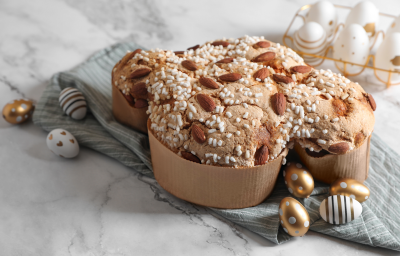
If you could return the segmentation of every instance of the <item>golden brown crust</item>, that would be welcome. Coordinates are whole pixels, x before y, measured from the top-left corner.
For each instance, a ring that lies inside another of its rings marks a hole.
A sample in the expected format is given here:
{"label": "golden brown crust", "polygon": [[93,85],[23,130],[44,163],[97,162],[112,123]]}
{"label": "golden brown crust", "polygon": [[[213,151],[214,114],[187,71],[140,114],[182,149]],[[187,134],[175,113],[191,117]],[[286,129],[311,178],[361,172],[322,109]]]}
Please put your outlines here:
{"label": "golden brown crust", "polygon": [[[237,39],[222,39],[191,48],[183,52],[164,51],[158,49],[127,54],[115,67],[112,73],[112,83],[130,100],[148,99],[149,103],[148,112],[150,116],[152,132],[162,143],[175,152],[186,152],[197,158],[201,163],[225,166],[253,166],[266,158],[267,162],[277,157],[288,144],[295,140],[310,152],[328,152],[338,154],[349,152],[363,143],[372,131],[374,123],[374,99],[366,94],[360,85],[351,82],[342,75],[335,74],[328,70],[317,70],[309,66],[292,50],[259,37],[244,37]],[[265,148],[260,159],[260,148]]]}

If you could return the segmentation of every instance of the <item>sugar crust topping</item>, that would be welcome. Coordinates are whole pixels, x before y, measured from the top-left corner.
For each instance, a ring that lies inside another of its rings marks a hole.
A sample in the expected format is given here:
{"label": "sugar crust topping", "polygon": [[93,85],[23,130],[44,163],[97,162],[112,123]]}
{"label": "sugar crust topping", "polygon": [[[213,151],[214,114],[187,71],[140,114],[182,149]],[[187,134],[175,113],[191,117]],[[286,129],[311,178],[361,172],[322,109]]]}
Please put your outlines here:
{"label": "sugar crust topping", "polygon": [[[190,152],[202,164],[238,167],[259,164],[256,159],[261,148],[267,147],[266,162],[271,161],[281,154],[285,147],[290,147],[295,140],[303,147],[316,152],[323,150],[338,154],[346,153],[360,146],[371,133],[375,122],[369,96],[359,84],[352,82],[340,74],[336,74],[329,70],[318,70],[307,66],[299,55],[290,49],[259,37],[246,36],[238,39],[223,39],[212,41],[182,52],[176,52],[157,49],[128,52],[112,71],[112,81],[131,103],[147,99],[151,124],[150,128],[157,139],[170,149],[180,155],[184,152]],[[193,125],[198,126],[204,134],[205,140],[202,144],[195,140],[193,133]]]}

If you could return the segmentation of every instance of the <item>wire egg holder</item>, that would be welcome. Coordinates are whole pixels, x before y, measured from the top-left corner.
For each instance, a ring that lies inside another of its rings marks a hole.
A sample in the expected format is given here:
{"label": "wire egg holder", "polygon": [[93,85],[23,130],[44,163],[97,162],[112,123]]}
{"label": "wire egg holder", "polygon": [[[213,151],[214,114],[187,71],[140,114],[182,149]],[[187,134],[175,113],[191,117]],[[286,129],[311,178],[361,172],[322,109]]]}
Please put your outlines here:
{"label": "wire egg holder", "polygon": [[[366,69],[373,69],[375,77],[382,83],[386,84],[386,88],[395,85],[399,85],[400,83],[392,83],[391,80],[392,74],[400,74],[400,71],[383,69],[375,66],[375,56],[371,54],[368,57],[364,65],[337,59],[328,56],[329,52],[333,52],[333,44],[340,29],[344,27],[344,23],[339,23],[336,27],[334,33],[326,43],[327,47],[322,55],[313,54],[295,50],[293,37],[288,35],[292,28],[292,26],[296,19],[298,17],[302,18],[304,24],[307,18],[303,14],[305,10],[309,9],[313,5],[309,4],[303,6],[297,11],[285,33],[283,37],[283,44],[287,47],[291,48],[302,57],[305,56],[321,59],[317,64],[313,64],[314,67],[321,65],[325,60],[329,60],[334,61],[336,68],[345,76],[356,76],[362,73]],[[374,47],[380,34],[384,40],[385,34],[384,30],[380,30],[375,33],[372,45],[370,47],[370,52]],[[362,68],[360,72],[354,73],[349,73],[347,70],[347,65],[358,66]],[[382,80],[377,74],[377,70],[378,71],[388,72],[388,77],[387,81]],[[351,10],[353,8],[351,7],[334,4],[335,8],[340,9],[347,9]],[[395,19],[396,16],[383,13],[379,13],[379,15]],[[288,38],[290,40],[292,45],[290,46],[285,42]],[[339,62],[343,63],[343,68],[341,68],[336,64]],[[368,63],[372,60],[372,65]]]}

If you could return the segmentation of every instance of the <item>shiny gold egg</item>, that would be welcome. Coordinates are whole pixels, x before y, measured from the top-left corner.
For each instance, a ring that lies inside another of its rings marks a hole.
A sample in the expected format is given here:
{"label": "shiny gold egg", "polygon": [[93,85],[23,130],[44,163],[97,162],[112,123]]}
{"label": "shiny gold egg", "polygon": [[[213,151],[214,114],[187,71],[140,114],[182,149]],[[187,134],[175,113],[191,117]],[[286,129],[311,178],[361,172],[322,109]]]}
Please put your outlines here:
{"label": "shiny gold egg", "polygon": [[310,218],[308,213],[304,206],[299,202],[295,199],[290,197],[286,197],[280,202],[279,209],[279,217],[280,223],[283,228],[285,232],[292,236],[303,236],[309,230],[310,222]]}
{"label": "shiny gold egg", "polygon": [[288,163],[286,168],[283,172],[285,183],[290,193],[296,197],[303,198],[308,198],[312,192],[314,188],[314,181],[312,176],[310,172],[300,163],[292,162]]}
{"label": "shiny gold egg", "polygon": [[31,117],[32,114],[34,110],[34,106],[32,101],[24,99],[18,99],[12,101],[5,105],[2,112],[3,116],[4,119],[8,122],[12,124],[19,124],[24,122]]}
{"label": "shiny gold egg", "polygon": [[370,194],[369,190],[365,185],[358,181],[353,179],[347,178],[340,178],[331,184],[330,191],[330,195],[340,195],[347,196],[356,200],[361,203],[365,201],[369,198]]}

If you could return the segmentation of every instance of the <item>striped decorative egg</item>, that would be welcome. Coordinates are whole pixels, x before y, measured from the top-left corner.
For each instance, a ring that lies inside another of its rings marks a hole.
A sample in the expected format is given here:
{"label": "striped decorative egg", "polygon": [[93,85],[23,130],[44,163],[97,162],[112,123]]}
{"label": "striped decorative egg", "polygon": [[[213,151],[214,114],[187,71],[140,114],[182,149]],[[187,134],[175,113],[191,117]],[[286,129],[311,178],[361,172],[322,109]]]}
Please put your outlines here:
{"label": "striped decorative egg", "polygon": [[360,216],[362,212],[362,205],[356,200],[352,198],[346,196],[338,195],[333,195],[335,196],[330,196],[322,201],[319,210],[321,217],[327,222],[331,224],[344,224],[352,221]]}
{"label": "striped decorative egg", "polygon": [[78,89],[69,87],[61,91],[59,98],[59,102],[61,107],[66,114],[72,118],[78,120],[83,119],[86,115],[87,109],[87,105],[85,97],[83,95]]}

